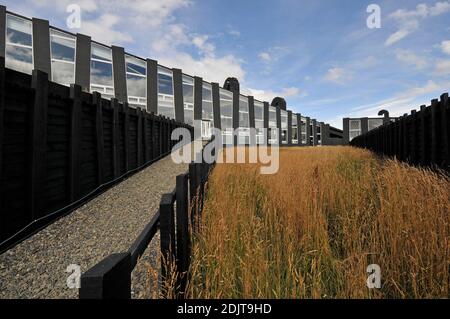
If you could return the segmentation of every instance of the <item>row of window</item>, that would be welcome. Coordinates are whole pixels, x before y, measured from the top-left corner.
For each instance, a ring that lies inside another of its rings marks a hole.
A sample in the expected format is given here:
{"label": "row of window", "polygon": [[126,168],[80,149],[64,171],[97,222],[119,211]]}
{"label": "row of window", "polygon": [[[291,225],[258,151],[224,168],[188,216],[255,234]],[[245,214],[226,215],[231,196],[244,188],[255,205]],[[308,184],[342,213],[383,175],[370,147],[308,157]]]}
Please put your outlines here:
{"label": "row of window", "polygon": [[[349,120],[349,139],[350,141],[362,134],[362,130],[361,121],[360,119],[352,119],[354,120]],[[383,119],[368,119],[368,131],[372,130],[382,125],[383,125]]]}
{"label": "row of window", "polygon": [[[6,67],[22,72],[31,74],[34,65],[33,56],[33,42],[32,21],[7,13],[6,20]],[[69,85],[75,82],[76,58],[76,36],[50,28],[51,80],[64,85]],[[115,97],[113,60],[111,48],[93,42],[91,46],[90,77],[90,92],[98,91],[105,98]],[[147,104],[147,66],[145,60],[126,54],[125,58],[126,80],[128,100],[131,106],[145,108]],[[171,118],[175,118],[173,73],[172,70],[158,65],[158,114]],[[220,87],[220,118],[224,141],[228,143],[232,143],[233,119],[233,93]],[[211,129],[214,125],[212,94],[212,85],[204,81],[202,89],[202,135],[206,137],[211,136]],[[182,80],[185,122],[193,126],[194,112],[194,78],[183,74]],[[248,98],[240,95],[239,102],[239,122],[240,138],[242,143],[249,143],[249,133],[250,123]],[[257,130],[257,143],[263,143],[264,111],[263,102],[255,101],[255,126]],[[278,136],[276,113],[276,107],[269,107],[269,141],[275,144],[278,140]],[[287,144],[287,112],[281,109],[281,142]],[[293,142],[298,141],[297,118],[293,116]],[[306,131],[302,122],[301,139],[306,142]]]}

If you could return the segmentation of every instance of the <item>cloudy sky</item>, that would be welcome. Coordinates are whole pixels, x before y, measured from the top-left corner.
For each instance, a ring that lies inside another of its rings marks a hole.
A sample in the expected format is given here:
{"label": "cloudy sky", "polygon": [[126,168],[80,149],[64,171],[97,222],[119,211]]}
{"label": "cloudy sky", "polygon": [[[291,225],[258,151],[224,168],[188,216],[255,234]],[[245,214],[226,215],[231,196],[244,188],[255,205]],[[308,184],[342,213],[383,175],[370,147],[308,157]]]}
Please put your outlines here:
{"label": "cloudy sky", "polygon": [[[181,68],[188,74],[202,76],[205,80],[222,83],[229,75],[239,78],[243,92],[270,102],[274,96],[284,96],[292,110],[342,127],[342,117],[375,116],[381,108],[388,109],[392,115],[400,115],[424,104],[450,90],[450,1],[389,0],[385,1],[325,0],[281,0],[275,1],[237,0],[60,0],[8,0],[3,2],[9,10],[20,14],[48,19],[52,25],[66,29],[67,5],[77,3],[82,9],[82,28],[69,31],[89,34],[99,42],[124,46],[128,52],[158,60],[161,65]],[[366,22],[369,15],[366,8],[373,2],[381,7],[381,29],[369,29]]]}

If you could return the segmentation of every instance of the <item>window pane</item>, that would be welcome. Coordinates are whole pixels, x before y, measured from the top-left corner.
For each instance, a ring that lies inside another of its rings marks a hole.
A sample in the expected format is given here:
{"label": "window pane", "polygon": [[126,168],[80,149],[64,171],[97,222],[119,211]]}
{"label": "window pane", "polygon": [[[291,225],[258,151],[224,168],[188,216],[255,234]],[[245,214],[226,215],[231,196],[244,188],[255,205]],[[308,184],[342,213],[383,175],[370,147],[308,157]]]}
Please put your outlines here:
{"label": "window pane", "polygon": [[159,71],[161,71],[160,69],[162,68],[158,68],[158,91],[160,94],[173,95],[173,79],[171,71],[170,72],[170,74],[166,73],[169,72],[169,71],[164,72],[164,73]]}
{"label": "window pane", "polygon": [[277,127],[276,110],[274,107],[269,107],[269,127]]}
{"label": "window pane", "polygon": [[213,121],[213,113],[212,94],[212,87],[211,85],[207,83],[203,83],[202,94],[202,119],[204,120]]}
{"label": "window pane", "polygon": [[360,135],[360,131],[350,131],[349,137],[350,135],[350,140],[351,140]]}
{"label": "window pane", "polygon": [[372,130],[382,125],[383,125],[383,120],[381,119],[369,119],[368,122],[368,129],[371,130]]}
{"label": "window pane", "polygon": [[259,120],[263,120],[264,114],[264,104],[260,102],[255,101],[254,103],[255,113],[255,121]]}
{"label": "window pane", "polygon": [[101,60],[107,62],[112,62],[112,50],[109,48],[93,43],[91,49],[91,58]]}
{"label": "window pane", "polygon": [[91,61],[91,83],[93,84],[109,86],[113,86],[113,81],[112,64],[108,63],[101,62],[95,61]]}
{"label": "window pane", "polygon": [[71,62],[75,62],[75,48],[76,46],[75,41],[75,37],[71,37],[70,35],[66,35],[61,33],[54,30],[50,30],[51,48],[51,58]]}
{"label": "window pane", "polygon": [[126,58],[126,72],[138,75],[146,76],[146,62],[143,60],[133,57],[127,55],[125,58]]}
{"label": "window pane", "polygon": [[32,74],[33,64],[32,49],[19,47],[10,45],[6,45],[6,55],[5,64],[7,68],[13,69],[17,71],[29,74]]}
{"label": "window pane", "polygon": [[71,85],[69,84],[75,83],[75,65],[76,64],[57,61],[52,61],[51,67],[52,75],[52,81],[55,82],[66,85]]}
{"label": "window pane", "polygon": [[350,130],[360,130],[360,120],[350,120]]}
{"label": "window pane", "polygon": [[7,15],[6,28],[6,39],[7,43],[12,43],[29,46],[32,46],[32,22],[12,15]]}
{"label": "window pane", "polygon": [[136,97],[142,97],[146,98],[146,86],[147,82],[145,77],[133,75],[131,74],[127,74],[126,79],[127,77],[127,89],[128,95]]}
{"label": "window pane", "polygon": [[287,129],[288,124],[287,121],[287,112],[282,110],[280,111],[281,115],[281,128],[286,129]]}

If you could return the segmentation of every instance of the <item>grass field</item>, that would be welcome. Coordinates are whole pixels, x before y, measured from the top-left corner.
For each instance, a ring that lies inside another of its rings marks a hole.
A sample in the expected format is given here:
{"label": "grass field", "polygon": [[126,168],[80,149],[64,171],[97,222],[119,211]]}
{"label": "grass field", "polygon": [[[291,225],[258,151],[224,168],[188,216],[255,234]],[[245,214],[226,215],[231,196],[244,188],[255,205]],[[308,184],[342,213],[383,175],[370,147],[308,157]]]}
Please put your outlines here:
{"label": "grass field", "polygon": [[[450,181],[442,175],[408,166],[393,160],[380,160],[368,151],[344,147],[323,147],[319,148],[296,148],[282,149],[280,153],[280,171],[274,175],[259,175],[258,164],[217,164],[210,179],[208,197],[204,209],[200,235],[194,240],[192,265],[188,296],[192,298],[447,298],[449,294],[450,233]],[[368,289],[366,267],[371,264],[378,264],[381,268],[381,289]]]}

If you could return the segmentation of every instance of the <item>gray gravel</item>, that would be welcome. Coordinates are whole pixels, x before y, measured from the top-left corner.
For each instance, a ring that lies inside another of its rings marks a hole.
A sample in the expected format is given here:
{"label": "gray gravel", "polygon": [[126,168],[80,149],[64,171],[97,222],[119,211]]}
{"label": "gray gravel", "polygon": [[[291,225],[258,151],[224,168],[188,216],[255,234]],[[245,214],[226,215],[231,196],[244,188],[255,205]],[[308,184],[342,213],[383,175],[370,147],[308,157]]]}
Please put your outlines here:
{"label": "gray gravel", "polygon": [[[169,156],[138,173],[99,196],[69,215],[59,220],[0,256],[0,298],[78,298],[78,289],[68,289],[66,282],[68,275],[66,268],[73,263],[80,266],[83,273],[110,254],[127,251],[158,208],[161,195],[173,190],[176,176],[185,172],[188,166],[184,164],[174,164]],[[155,282],[157,275],[153,269],[158,269],[159,233],[154,239],[132,274],[132,298],[146,298],[157,297]]]}

